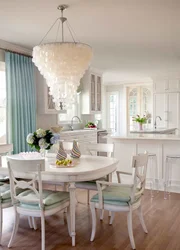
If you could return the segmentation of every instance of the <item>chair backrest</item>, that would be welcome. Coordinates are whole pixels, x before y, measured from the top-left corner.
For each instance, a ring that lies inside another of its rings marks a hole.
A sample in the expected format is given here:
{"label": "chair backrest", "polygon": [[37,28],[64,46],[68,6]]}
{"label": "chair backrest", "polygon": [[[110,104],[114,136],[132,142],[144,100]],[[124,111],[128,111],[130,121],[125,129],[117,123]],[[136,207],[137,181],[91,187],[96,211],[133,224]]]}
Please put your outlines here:
{"label": "chair backrest", "polygon": [[13,144],[0,144],[0,167],[2,165],[1,162],[1,156],[9,154],[13,151]]}
{"label": "chair backrest", "polygon": [[145,188],[146,176],[147,171],[148,157],[148,153],[146,152],[143,154],[139,154],[135,156],[132,157],[132,167],[135,169],[134,174],[134,184],[131,196],[131,201],[133,201],[138,197],[140,197],[143,193]]}
{"label": "chair backrest", "polygon": [[[9,173],[10,183],[11,192],[11,196],[13,204],[15,204],[18,202],[27,202],[33,204],[39,204],[41,209],[43,209],[42,188],[41,171],[45,171],[45,160],[43,159],[35,159],[29,160],[13,158],[7,157]],[[20,189],[28,189],[34,192],[36,197],[35,199],[30,199],[26,197],[20,196],[18,196],[18,190]],[[27,181],[23,180],[18,180],[17,178],[19,177],[26,176],[28,173],[28,179]]]}
{"label": "chair backrest", "polygon": [[87,152],[92,155],[96,155],[97,152],[106,153],[107,153],[107,157],[113,157],[114,151],[114,144],[111,144],[107,143],[109,144],[97,143],[90,143],[85,145],[86,149]]}
{"label": "chair backrest", "polygon": [[13,144],[0,144],[0,155],[2,155],[10,153],[13,151]]}

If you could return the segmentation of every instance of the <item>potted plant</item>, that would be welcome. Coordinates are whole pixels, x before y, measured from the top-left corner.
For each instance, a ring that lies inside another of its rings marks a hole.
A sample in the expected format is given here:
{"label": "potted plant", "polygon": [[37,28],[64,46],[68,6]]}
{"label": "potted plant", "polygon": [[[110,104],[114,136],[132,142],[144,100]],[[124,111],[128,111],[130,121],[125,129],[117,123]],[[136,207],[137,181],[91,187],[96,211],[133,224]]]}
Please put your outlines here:
{"label": "potted plant", "polygon": [[144,114],[142,117],[139,115],[135,115],[137,116],[133,117],[133,121],[137,122],[138,124],[139,122],[139,130],[143,130],[143,123],[144,125],[147,121],[147,118]]}
{"label": "potted plant", "polygon": [[31,148],[35,148],[38,152],[40,152],[45,155],[45,150],[49,150],[53,144],[54,145],[60,139],[60,135],[58,134],[53,134],[50,130],[46,130],[39,128],[33,133],[28,134],[26,140],[28,144],[29,144]]}

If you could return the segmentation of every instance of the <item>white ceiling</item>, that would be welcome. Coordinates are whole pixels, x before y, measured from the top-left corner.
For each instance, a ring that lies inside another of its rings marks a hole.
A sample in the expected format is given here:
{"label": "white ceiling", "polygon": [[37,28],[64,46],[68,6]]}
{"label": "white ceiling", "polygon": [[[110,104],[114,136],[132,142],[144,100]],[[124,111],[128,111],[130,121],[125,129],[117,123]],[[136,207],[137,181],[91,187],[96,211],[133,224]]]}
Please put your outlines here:
{"label": "white ceiling", "polygon": [[[180,70],[180,0],[67,0],[33,0],[29,1],[25,0],[0,0],[0,39],[30,48],[38,44],[49,28],[55,20],[60,14],[56,8],[60,4],[65,3],[71,6],[65,13],[79,40],[89,44],[93,47],[94,52],[93,67],[99,68],[106,71],[107,81],[137,81],[137,79],[145,79],[157,75],[177,74]],[[48,36],[48,41],[55,39],[55,31]],[[67,35],[67,40],[71,37]]]}

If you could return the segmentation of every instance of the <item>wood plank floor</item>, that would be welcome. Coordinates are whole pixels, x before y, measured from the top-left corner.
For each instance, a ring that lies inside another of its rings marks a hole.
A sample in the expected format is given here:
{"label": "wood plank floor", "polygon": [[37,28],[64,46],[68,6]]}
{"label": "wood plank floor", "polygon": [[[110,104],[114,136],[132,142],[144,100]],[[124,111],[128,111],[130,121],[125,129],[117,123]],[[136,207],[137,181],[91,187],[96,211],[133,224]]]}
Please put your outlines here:
{"label": "wood plank floor", "polygon": [[[105,213],[103,222],[97,221],[97,231],[95,240],[92,244],[89,240],[91,231],[91,216],[89,207],[85,204],[86,200],[86,192],[78,189],[78,200],[85,203],[77,205],[76,222],[76,230],[77,234],[76,239],[76,247],[71,247],[71,239],[68,234],[65,214],[61,213],[46,218],[46,250],[97,250],[116,250],[114,249],[130,250],[131,248],[128,235],[125,213],[116,213],[113,225],[109,225],[108,213]],[[164,200],[162,191],[156,194],[154,199],[150,199],[150,192],[146,190],[143,200],[143,209],[145,221],[149,232],[147,235],[143,232],[136,213],[134,211],[133,220],[134,235],[136,244],[136,249],[141,250],[180,250],[180,194],[172,194],[168,200]],[[20,222],[20,226],[12,249],[17,250],[40,250],[41,246],[40,231],[40,221],[38,218],[38,230],[36,231],[29,228],[27,218],[22,216]],[[8,250],[7,245],[12,231],[14,214],[12,208],[4,209],[4,219],[2,243],[0,250]]]}

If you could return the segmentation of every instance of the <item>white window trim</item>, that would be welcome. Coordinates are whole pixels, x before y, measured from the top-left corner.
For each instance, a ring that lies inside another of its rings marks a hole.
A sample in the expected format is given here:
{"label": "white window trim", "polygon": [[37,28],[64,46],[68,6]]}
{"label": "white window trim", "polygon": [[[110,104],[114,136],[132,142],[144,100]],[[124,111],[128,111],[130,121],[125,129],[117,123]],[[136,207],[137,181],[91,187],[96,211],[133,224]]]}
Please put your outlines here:
{"label": "white window trim", "polygon": [[110,103],[109,101],[110,95],[115,94],[117,95],[117,129],[116,133],[118,133],[119,135],[120,131],[120,127],[121,125],[119,119],[120,121],[120,100],[119,91],[114,91],[110,92],[106,92],[106,100],[108,100],[107,103],[107,114],[106,125],[107,129],[110,129],[110,123],[109,125],[110,117]]}

